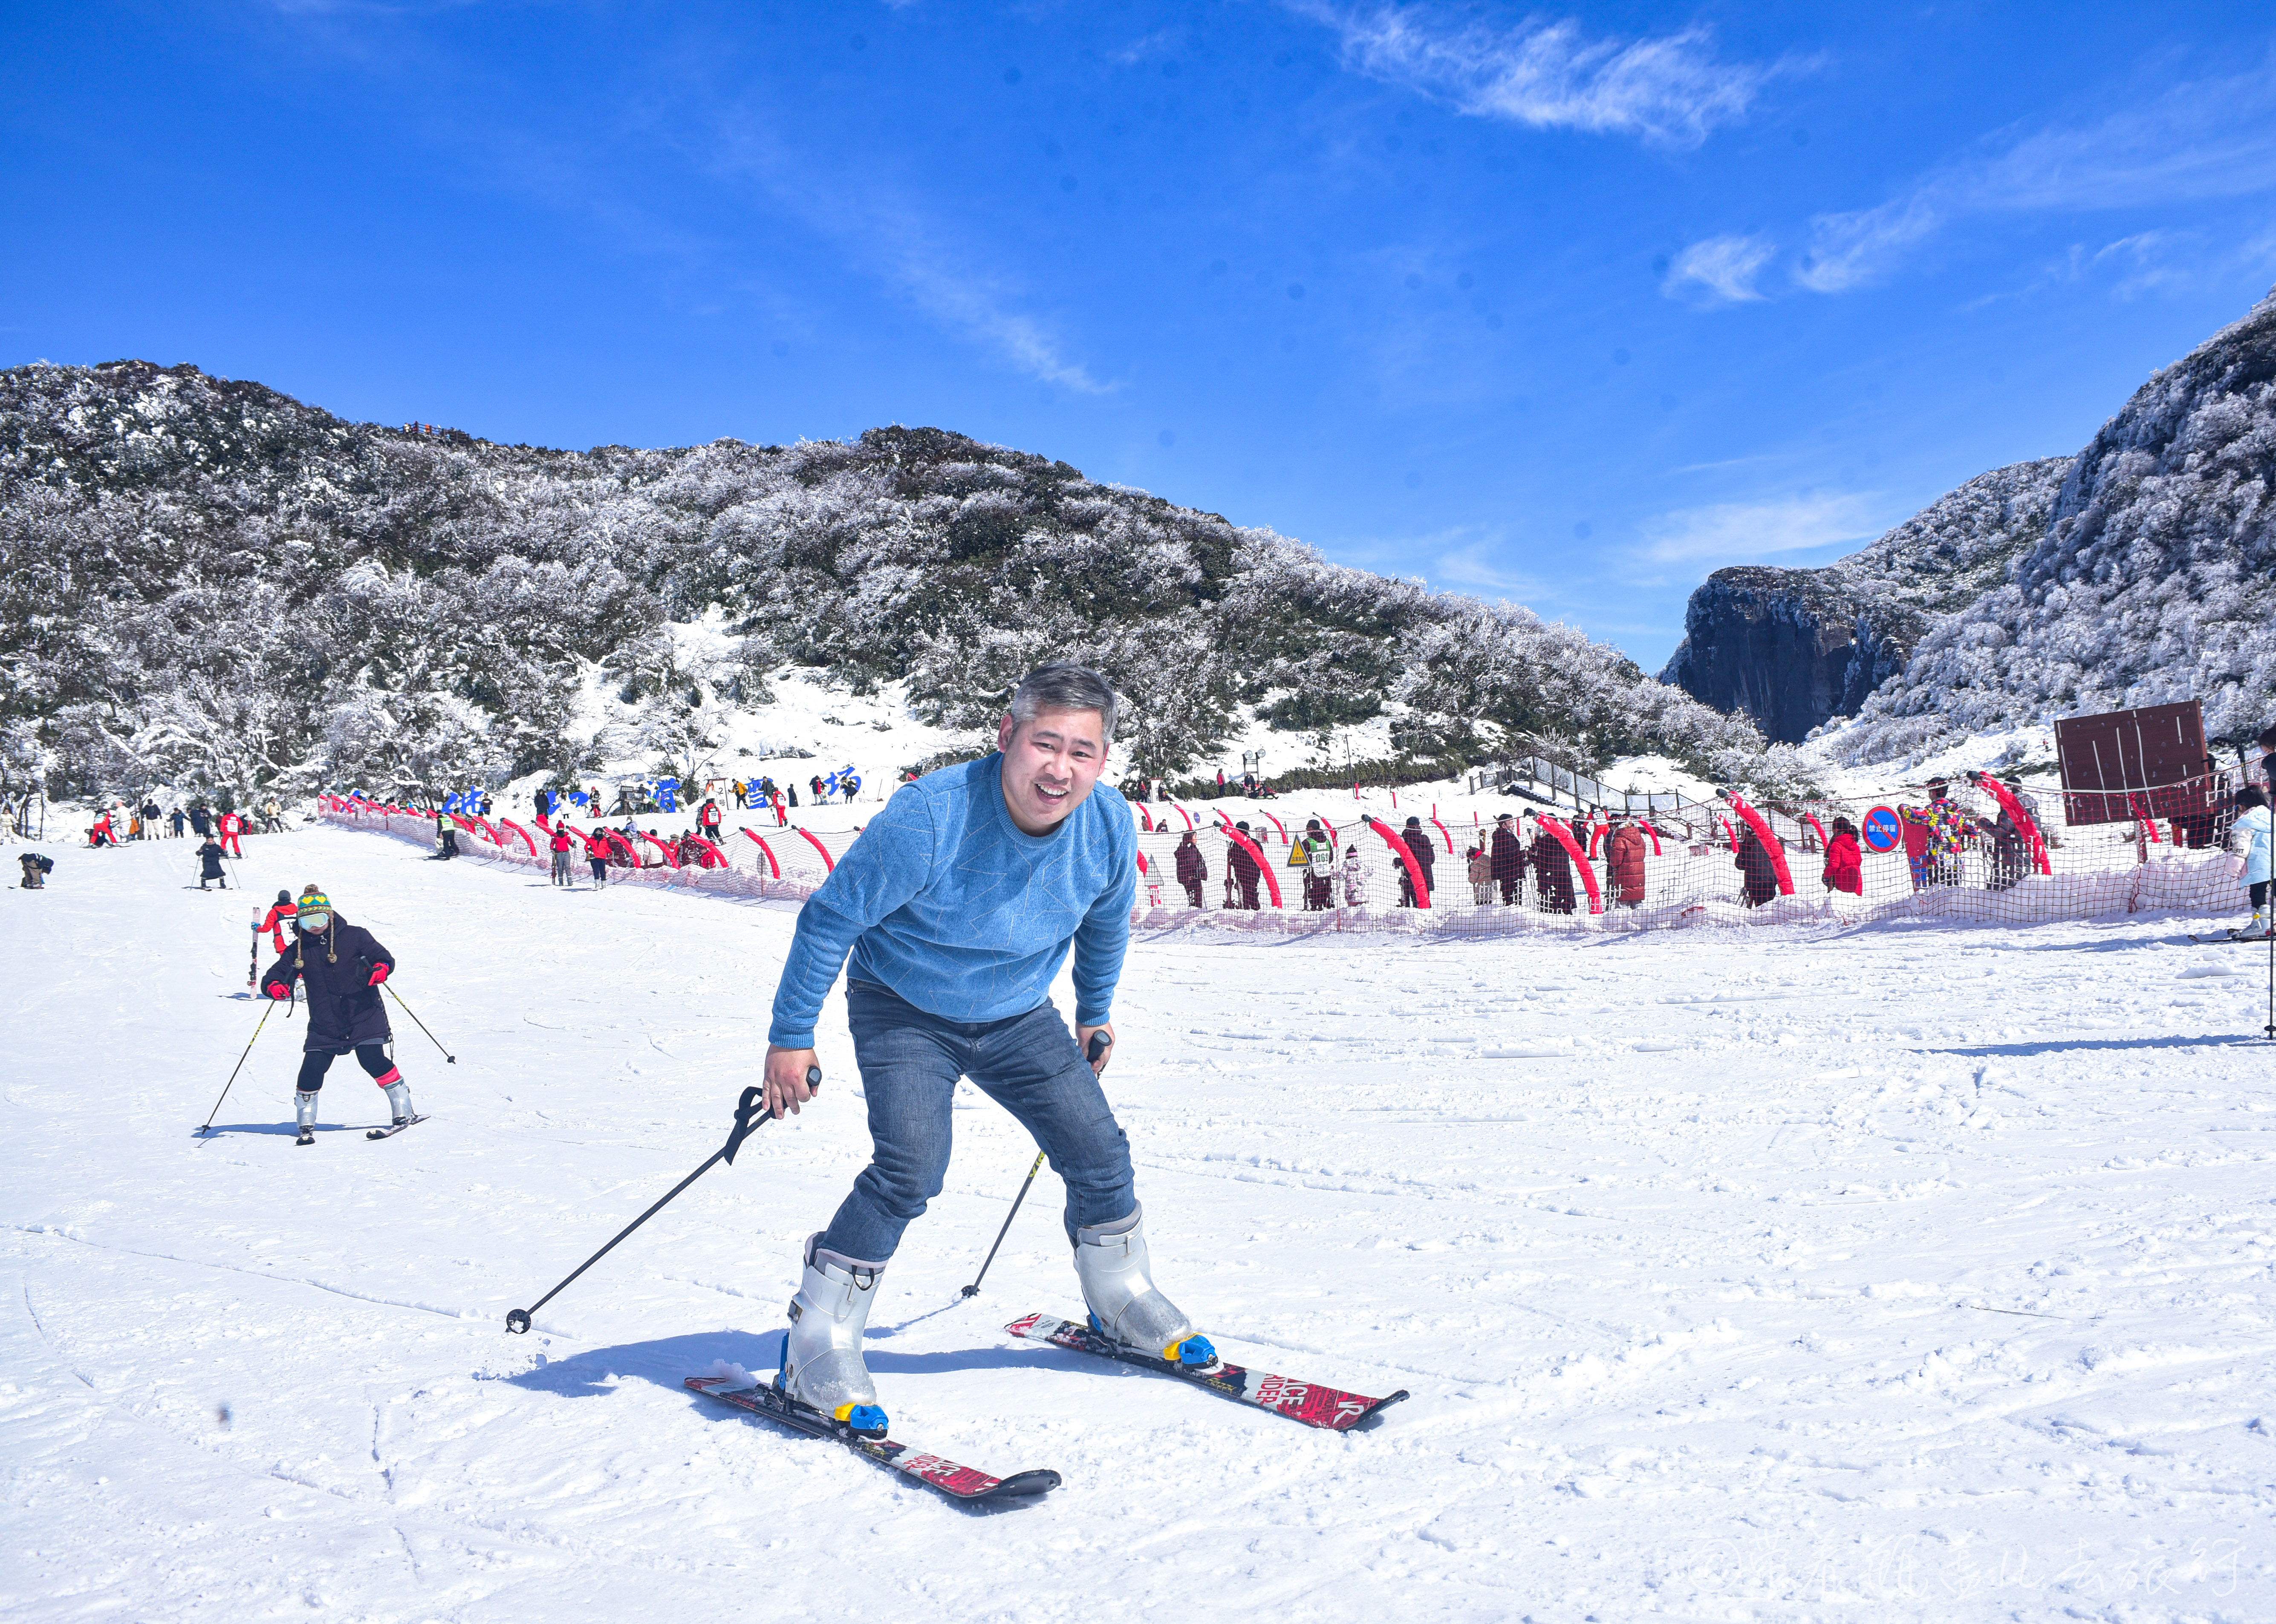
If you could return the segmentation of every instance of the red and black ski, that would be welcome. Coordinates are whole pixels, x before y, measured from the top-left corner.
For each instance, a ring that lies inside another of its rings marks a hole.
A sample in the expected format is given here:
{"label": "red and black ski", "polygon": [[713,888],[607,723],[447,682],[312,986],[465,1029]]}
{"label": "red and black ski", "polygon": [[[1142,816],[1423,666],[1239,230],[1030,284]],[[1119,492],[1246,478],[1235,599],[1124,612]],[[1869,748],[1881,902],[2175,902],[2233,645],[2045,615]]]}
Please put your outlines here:
{"label": "red and black ski", "polygon": [[735,1385],[732,1377],[690,1377],[684,1379],[687,1388],[812,1436],[838,1441],[874,1461],[907,1475],[954,1501],[974,1504],[1038,1496],[1061,1485],[1061,1476],[1054,1470],[1037,1468],[1001,1479],[894,1441],[864,1437],[831,1418],[786,1399],[764,1382],[755,1387]]}
{"label": "red and black ski", "polygon": [[1013,1335],[1115,1360],[1182,1379],[1234,1400],[1325,1430],[1346,1431],[1359,1427],[1385,1408],[1410,1396],[1403,1388],[1384,1398],[1369,1397],[1224,1362],[1205,1370],[1196,1370],[1115,1344],[1088,1327],[1037,1312],[1014,1321],[1005,1329]]}

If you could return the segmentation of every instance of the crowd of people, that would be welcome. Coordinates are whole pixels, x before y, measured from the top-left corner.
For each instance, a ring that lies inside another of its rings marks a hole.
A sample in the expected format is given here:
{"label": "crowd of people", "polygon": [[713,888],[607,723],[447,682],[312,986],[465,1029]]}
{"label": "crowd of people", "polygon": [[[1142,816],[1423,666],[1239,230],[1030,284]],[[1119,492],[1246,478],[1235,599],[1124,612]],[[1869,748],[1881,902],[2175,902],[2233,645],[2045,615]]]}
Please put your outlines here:
{"label": "crowd of people", "polygon": [[234,805],[217,810],[202,798],[163,809],[154,799],[112,801],[98,806],[85,835],[86,845],[98,848],[150,839],[185,838],[186,831],[201,840],[216,837],[232,855],[243,855],[238,844],[240,835],[252,832],[281,832],[284,827],[282,806],[273,796],[260,805],[256,810],[238,810]]}

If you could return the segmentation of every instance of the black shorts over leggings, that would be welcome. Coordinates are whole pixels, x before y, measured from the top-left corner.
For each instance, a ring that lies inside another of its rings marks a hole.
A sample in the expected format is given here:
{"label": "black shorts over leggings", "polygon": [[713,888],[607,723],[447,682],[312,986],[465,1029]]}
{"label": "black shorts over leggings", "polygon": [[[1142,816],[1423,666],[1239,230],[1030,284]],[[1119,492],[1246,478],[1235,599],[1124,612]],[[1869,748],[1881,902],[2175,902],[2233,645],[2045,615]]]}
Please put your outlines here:
{"label": "black shorts over leggings", "polygon": [[[296,1086],[300,1092],[320,1091],[326,1073],[338,1051],[312,1051],[305,1053]],[[357,1046],[353,1052],[359,1063],[375,1081],[392,1076],[396,1069],[382,1044],[375,1043]]]}

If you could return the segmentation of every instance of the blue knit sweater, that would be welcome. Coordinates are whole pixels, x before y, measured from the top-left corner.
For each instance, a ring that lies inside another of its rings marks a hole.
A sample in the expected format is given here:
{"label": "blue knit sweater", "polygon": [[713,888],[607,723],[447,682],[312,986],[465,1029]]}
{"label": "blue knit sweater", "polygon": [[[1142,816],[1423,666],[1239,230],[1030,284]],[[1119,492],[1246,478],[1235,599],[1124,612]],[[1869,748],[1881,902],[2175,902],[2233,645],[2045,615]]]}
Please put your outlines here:
{"label": "blue knit sweater", "polygon": [[884,984],[912,1005],[951,1021],[982,1023],[1026,1013],[1043,1004],[1072,941],[1078,1025],[1106,1022],[1127,944],[1135,886],[1136,842],[1127,803],[1103,783],[1051,835],[1030,837],[1013,823],[1002,796],[1000,753],[975,762],[940,770],[900,788],[804,906],[776,993],[768,1041],[785,1048],[810,1048],[822,1006],[850,951],[849,975]]}

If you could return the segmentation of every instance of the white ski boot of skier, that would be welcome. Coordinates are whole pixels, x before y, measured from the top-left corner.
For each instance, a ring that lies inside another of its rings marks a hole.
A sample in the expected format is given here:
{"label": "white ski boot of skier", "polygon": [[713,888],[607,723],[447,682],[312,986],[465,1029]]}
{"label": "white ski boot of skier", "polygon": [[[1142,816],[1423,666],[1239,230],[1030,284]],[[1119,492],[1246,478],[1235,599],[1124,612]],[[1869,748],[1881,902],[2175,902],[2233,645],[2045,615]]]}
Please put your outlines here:
{"label": "white ski boot of skier", "polygon": [[776,1385],[784,1395],[866,1436],[884,1437],[889,1424],[861,1355],[861,1342],[883,1267],[820,1248],[821,1232],[815,1233],[806,1243],[801,1287],[788,1306],[793,1323],[785,1337]]}
{"label": "white ski boot of skier", "polygon": [[1078,1229],[1074,1264],[1094,1331],[1122,1346],[1197,1370],[1213,1368],[1219,1361],[1209,1339],[1196,1334],[1189,1319],[1156,1287],[1152,1280],[1141,1208],[1116,1223]]}

